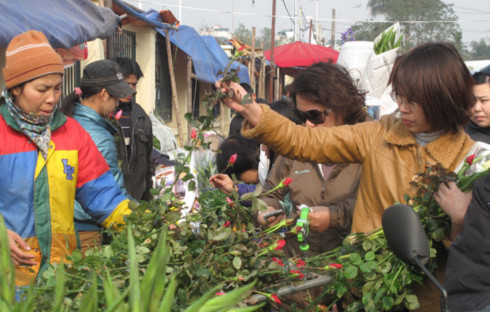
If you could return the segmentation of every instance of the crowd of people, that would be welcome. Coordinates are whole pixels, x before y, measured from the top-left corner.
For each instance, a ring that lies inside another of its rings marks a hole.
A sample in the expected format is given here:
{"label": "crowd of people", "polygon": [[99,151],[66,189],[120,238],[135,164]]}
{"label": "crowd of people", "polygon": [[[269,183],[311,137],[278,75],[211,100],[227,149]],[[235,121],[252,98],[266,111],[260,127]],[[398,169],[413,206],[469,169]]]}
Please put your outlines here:
{"label": "crowd of people", "polygon": [[[209,179],[213,185],[228,194],[236,190],[241,195],[253,191],[259,183],[267,192],[289,176],[293,183],[260,196],[267,205],[267,210],[253,212],[257,226],[268,227],[285,218],[299,218],[298,207],[303,203],[310,207],[310,256],[335,249],[348,233],[369,232],[380,227],[384,210],[413,192],[409,182],[428,165],[440,164],[449,171],[456,171],[479,142],[490,144],[490,66],[472,75],[454,46],[443,43],[426,43],[397,58],[389,80],[399,110],[376,121],[367,114],[364,93],[357,88],[346,69],[333,63],[317,63],[299,72],[283,99],[269,105],[256,97],[252,88],[246,84],[216,82],[223,92],[235,91],[224,103],[237,113],[230,126],[229,136],[221,143],[216,161],[219,173]],[[143,75],[137,63],[129,58],[95,61],[84,68],[79,87],[57,108],[61,95],[63,61],[40,31],[28,31],[14,38],[7,47],[4,74],[5,85],[0,104],[0,167],[3,173],[0,177],[0,210],[7,226],[12,258],[16,266],[16,286],[26,286],[51,263],[57,262],[77,248],[85,249],[102,244],[101,228],[124,224],[124,215],[130,213],[129,200],[150,200],[153,172],[151,157],[153,137],[151,121],[141,106],[135,102],[136,85]],[[442,184],[434,197],[451,219],[450,248],[445,281],[453,311],[478,311],[490,307],[490,232],[488,226],[490,219],[489,176],[475,184],[473,192],[465,194],[454,183]],[[439,300],[435,292],[421,291],[421,310],[433,311]],[[295,237],[286,237],[286,253],[290,258],[303,254]],[[230,167],[227,160],[237,153],[237,161]],[[248,93],[253,102],[242,105],[242,100]],[[487,144],[478,144],[478,148],[489,148]],[[241,182],[235,185],[233,175]]]}

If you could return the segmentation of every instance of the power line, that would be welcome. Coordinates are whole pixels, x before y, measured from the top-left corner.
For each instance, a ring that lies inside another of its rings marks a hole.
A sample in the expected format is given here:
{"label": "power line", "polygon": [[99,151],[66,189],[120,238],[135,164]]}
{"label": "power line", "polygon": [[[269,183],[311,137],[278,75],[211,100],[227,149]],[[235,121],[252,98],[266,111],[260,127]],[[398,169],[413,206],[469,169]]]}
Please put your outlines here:
{"label": "power line", "polygon": [[[372,20],[363,20],[341,19],[335,19],[336,23],[349,23],[351,24],[360,22],[373,23],[394,23],[398,22],[402,24],[431,23],[450,23],[473,22],[490,22],[490,18],[488,19],[478,19],[456,20],[433,20],[429,21],[417,20],[393,21],[389,20],[376,21]],[[141,3],[158,5],[164,7],[171,7],[187,9],[198,11],[201,11],[217,13],[232,14],[247,16],[256,16],[272,18],[272,14],[260,14],[241,12],[224,11],[222,10],[183,6],[176,5],[172,4],[160,3],[147,0],[143,0],[139,1],[135,0],[126,0],[134,3],[142,2]],[[332,18],[319,18],[317,22],[332,22]],[[290,19],[290,16],[285,16],[275,15],[276,18],[286,19]]]}
{"label": "power line", "polygon": [[282,0],[284,7],[292,23],[294,24],[294,22],[293,18],[292,18],[290,13],[286,5],[285,0]]}

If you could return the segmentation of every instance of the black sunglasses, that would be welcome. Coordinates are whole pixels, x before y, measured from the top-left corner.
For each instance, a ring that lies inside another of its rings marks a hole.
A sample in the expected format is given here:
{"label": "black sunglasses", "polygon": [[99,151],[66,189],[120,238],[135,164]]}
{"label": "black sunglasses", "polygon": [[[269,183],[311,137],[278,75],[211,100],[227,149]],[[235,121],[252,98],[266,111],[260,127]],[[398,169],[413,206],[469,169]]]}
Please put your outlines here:
{"label": "black sunglasses", "polygon": [[329,108],[322,112],[323,111],[315,110],[310,110],[305,112],[301,111],[296,108],[295,107],[295,112],[303,124],[304,124],[307,120],[316,125],[324,123],[325,119],[325,117],[329,115],[331,111]]}

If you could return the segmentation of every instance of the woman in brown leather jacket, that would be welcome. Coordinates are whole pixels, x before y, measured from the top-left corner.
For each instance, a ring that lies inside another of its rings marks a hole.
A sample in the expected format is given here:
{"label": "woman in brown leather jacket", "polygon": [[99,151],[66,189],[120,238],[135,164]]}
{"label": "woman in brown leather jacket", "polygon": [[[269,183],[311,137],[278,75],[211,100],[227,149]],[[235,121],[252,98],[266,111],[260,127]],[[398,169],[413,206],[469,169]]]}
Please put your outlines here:
{"label": "woman in brown leather jacket", "polygon": [[[301,204],[307,204],[312,210],[309,215],[311,231],[308,238],[310,249],[308,254],[311,256],[328,251],[340,245],[344,237],[349,233],[361,174],[361,164],[340,164],[326,165],[315,163],[303,162],[279,156],[269,173],[264,189],[268,190],[273,188],[282,180],[287,177],[293,178],[291,184],[261,197],[268,205],[267,211],[258,213],[258,223],[266,225],[263,214],[282,208],[280,203],[288,194],[293,206],[292,214],[298,215],[297,206]],[[302,122],[307,128],[324,127],[329,128],[345,124],[354,124],[365,121],[368,115],[365,108],[364,95],[358,91],[346,70],[339,66],[329,63],[318,63],[301,71],[292,84],[291,97],[295,105],[298,116],[302,117]],[[287,242],[287,249],[290,256],[301,256],[296,237],[291,237]],[[267,222],[273,224],[280,220],[272,217]]]}

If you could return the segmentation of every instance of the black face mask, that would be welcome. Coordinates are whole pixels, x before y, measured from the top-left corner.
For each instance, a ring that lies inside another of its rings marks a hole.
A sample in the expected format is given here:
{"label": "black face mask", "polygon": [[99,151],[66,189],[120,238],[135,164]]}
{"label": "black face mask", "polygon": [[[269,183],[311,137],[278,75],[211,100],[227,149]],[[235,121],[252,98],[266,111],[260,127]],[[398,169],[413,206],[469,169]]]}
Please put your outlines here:
{"label": "black face mask", "polygon": [[304,112],[301,111],[296,108],[295,107],[295,112],[298,116],[300,119],[302,124],[304,124],[307,120],[316,125],[324,123],[325,119],[325,117],[329,115],[331,111],[331,109],[327,109],[322,112],[323,111],[315,110],[311,110]]}

